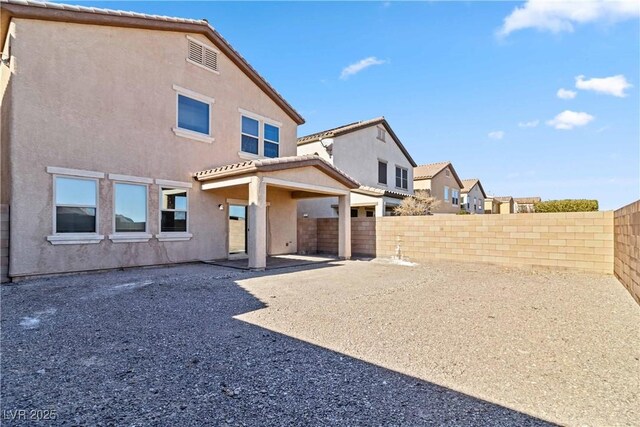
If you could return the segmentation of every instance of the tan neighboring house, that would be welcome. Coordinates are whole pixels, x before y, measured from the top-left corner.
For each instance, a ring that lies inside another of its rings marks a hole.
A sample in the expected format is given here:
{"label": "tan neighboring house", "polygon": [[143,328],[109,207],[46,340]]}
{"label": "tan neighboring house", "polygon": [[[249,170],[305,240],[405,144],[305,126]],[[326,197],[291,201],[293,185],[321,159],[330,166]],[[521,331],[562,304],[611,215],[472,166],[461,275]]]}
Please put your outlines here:
{"label": "tan neighboring house", "polygon": [[414,190],[428,190],[432,196],[439,200],[440,204],[436,207],[432,209],[432,213],[458,213],[461,209],[461,191],[463,184],[450,161],[429,164],[421,165],[414,168]]}
{"label": "tan neighboring house", "polygon": [[534,213],[535,211],[534,204],[541,201],[541,197],[527,197],[525,198],[514,198],[514,212],[519,213]]}
{"label": "tan neighboring house", "polygon": [[[358,181],[362,186],[351,191],[351,217],[368,217],[392,215],[395,207],[399,205],[402,199],[413,193],[413,168],[416,164],[400,140],[383,116],[374,119],[356,122],[298,138],[298,155],[318,155]],[[337,216],[337,199],[318,199],[298,202],[298,215],[317,218]]]}
{"label": "tan neighboring house", "polygon": [[461,194],[462,208],[468,212],[474,214],[483,214],[484,212],[485,199],[487,198],[486,194],[479,179],[462,179],[463,187],[461,190]]}
{"label": "tan neighboring house", "polygon": [[515,212],[514,207],[515,207],[514,200],[511,196],[502,196],[493,198],[500,204],[498,213],[503,214],[512,214]]}
{"label": "tan neighboring house", "polygon": [[297,156],[296,129],[305,120],[205,21],[28,1],[1,1],[0,36],[4,42],[0,70],[2,124],[0,202],[3,212],[9,211],[8,235],[3,232],[3,254],[8,253],[8,276],[14,277],[239,257],[247,259],[249,268],[264,269],[267,255],[296,253],[297,202],[301,199],[324,197],[338,198],[341,257],[350,257],[350,194],[360,184],[318,156]]}
{"label": "tan neighboring house", "polygon": [[494,197],[487,197],[484,201],[484,213],[487,214],[499,214],[500,212],[500,202]]}

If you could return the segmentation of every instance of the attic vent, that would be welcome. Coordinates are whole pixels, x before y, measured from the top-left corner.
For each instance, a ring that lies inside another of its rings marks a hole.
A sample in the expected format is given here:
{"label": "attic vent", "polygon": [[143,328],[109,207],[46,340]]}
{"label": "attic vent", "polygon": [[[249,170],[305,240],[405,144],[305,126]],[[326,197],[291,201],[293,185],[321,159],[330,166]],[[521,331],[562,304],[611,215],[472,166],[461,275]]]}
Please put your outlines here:
{"label": "attic vent", "polygon": [[193,62],[206,68],[217,72],[218,70],[217,52],[199,43],[189,39],[188,42],[188,59]]}

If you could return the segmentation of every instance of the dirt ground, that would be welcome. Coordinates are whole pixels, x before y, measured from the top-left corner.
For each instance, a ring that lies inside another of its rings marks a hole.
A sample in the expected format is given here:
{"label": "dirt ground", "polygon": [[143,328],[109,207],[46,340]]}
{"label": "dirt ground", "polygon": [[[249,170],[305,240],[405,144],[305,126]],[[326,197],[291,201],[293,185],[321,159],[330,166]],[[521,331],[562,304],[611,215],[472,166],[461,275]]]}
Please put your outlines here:
{"label": "dirt ground", "polygon": [[[270,270],[259,273],[203,264],[129,270],[32,280],[0,287],[0,397],[3,425],[80,425],[281,426],[318,425],[541,426],[550,424],[608,426],[637,424],[639,413],[640,308],[614,277],[553,271],[509,269],[490,265],[447,263],[401,265],[380,261],[345,261]],[[22,418],[42,415],[52,410],[56,420]]]}
{"label": "dirt ground", "polygon": [[324,347],[349,356],[430,382],[552,422],[567,425],[636,425],[640,417],[640,309],[624,288],[614,277],[579,273],[530,269],[513,269],[483,264],[436,263],[412,266],[381,262],[363,262],[353,261],[326,268],[245,279],[238,282],[242,287],[267,304],[266,308],[237,316],[241,320]]}

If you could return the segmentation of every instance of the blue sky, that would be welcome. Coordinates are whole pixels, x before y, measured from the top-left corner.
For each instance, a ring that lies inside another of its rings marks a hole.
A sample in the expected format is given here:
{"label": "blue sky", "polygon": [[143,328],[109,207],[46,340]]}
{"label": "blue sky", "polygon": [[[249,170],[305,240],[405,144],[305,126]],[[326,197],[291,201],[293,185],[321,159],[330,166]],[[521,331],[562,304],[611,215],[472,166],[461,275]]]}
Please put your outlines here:
{"label": "blue sky", "polygon": [[640,21],[637,3],[603,4],[586,2],[552,6],[537,2],[263,2],[259,3],[191,2],[68,2],[78,4],[192,18],[206,18],[308,121],[298,129],[301,135],[355,121],[384,115],[419,164],[450,160],[462,178],[480,178],[486,191],[497,195],[540,196],[544,199],[569,198],[598,198],[601,209],[612,209],[640,198],[640,101]]}

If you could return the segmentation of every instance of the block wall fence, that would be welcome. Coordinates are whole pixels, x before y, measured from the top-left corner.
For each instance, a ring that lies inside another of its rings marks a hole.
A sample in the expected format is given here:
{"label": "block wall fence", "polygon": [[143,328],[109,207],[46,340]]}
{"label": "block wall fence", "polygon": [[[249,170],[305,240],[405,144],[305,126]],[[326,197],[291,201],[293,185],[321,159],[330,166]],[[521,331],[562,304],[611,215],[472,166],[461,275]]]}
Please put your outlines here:
{"label": "block wall fence", "polygon": [[[444,215],[403,217],[352,218],[352,252],[354,256],[375,257],[396,257],[415,262],[438,259],[466,262],[487,262],[505,265],[554,267],[615,275],[640,305],[640,200],[613,212],[553,213],[498,215]],[[300,253],[323,253],[336,254],[338,246],[338,223],[336,218],[315,219],[301,218],[298,223],[298,248]]]}
{"label": "block wall fence", "polygon": [[9,281],[8,277],[9,255],[8,257],[9,245],[9,206],[6,204],[0,204],[0,283]]}
{"label": "block wall fence", "polygon": [[614,274],[627,289],[640,305],[640,200],[614,211]]}
{"label": "block wall fence", "polygon": [[[516,214],[510,215],[445,215],[402,217],[352,218],[352,253],[356,256],[383,257],[397,257],[416,262],[437,259],[471,262],[486,262],[517,266],[538,266],[557,267],[602,273],[612,274],[614,262],[613,212],[586,212],[581,213]],[[311,227],[308,223],[316,221],[316,250],[322,253],[337,253],[337,219],[307,219],[300,219],[301,228],[306,230]],[[299,247],[314,247],[313,243],[299,241]]]}

